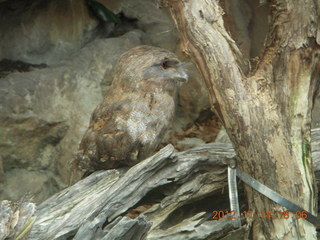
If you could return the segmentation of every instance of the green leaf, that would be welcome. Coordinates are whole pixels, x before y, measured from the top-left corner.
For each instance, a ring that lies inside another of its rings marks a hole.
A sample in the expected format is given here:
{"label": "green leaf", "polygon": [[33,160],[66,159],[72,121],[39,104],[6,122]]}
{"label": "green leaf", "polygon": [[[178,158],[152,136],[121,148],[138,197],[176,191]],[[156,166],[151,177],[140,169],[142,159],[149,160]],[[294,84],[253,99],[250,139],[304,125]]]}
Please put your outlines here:
{"label": "green leaf", "polygon": [[119,22],[119,20],[117,16],[111,11],[104,6],[104,5],[97,1],[91,0],[87,0],[87,4],[89,8],[96,17],[100,20],[104,22],[120,23]]}

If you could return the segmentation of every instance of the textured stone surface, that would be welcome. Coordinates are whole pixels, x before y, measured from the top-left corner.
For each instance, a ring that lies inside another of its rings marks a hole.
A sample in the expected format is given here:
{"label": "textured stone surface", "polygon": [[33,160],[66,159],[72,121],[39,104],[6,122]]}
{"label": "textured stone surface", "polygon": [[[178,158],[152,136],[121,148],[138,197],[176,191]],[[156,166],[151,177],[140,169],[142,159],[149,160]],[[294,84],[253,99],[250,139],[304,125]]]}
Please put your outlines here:
{"label": "textured stone surface", "polygon": [[88,41],[94,37],[93,30],[97,27],[97,22],[89,13],[85,4],[85,0],[74,1],[68,0],[48,1],[44,0],[22,1],[6,1],[0,4],[0,58],[5,58],[24,61],[34,63],[55,63],[67,56],[74,51],[85,45]]}
{"label": "textured stone surface", "polygon": [[56,179],[52,172],[48,170],[38,171],[32,171],[28,169],[14,169],[6,174],[5,182],[4,183],[5,187],[3,188],[2,197],[5,199],[18,199],[22,196],[30,196],[34,202],[40,202],[45,199],[53,193],[59,190],[59,184]]}
{"label": "textured stone surface", "polygon": [[[116,13],[122,13],[131,24],[128,28],[121,26],[122,30],[136,28],[140,29],[115,38],[101,38],[97,31],[99,23],[87,9],[84,1],[54,1],[34,0],[32,6],[23,1],[10,1],[0,2],[0,60],[5,58],[37,64],[46,63],[46,67],[37,68],[30,67],[24,71],[14,69],[0,76],[0,126],[0,157],[3,163],[3,171],[0,166],[2,189],[1,197],[15,200],[27,192],[33,193],[37,202],[44,200],[59,188],[63,187],[69,177],[69,163],[88,124],[92,111],[101,101],[111,83],[114,63],[123,52],[137,45],[146,44],[162,47],[176,52],[178,37],[174,24],[167,9],[159,9],[155,1],[143,0],[126,0],[118,1],[100,0],[103,4]],[[209,105],[205,87],[201,78],[190,63],[189,82],[182,89],[180,95],[179,113],[175,125],[175,131],[181,131],[188,124],[196,119],[201,111]]]}
{"label": "textured stone surface", "polygon": [[156,1],[144,0],[121,0],[120,3],[121,9],[127,17],[138,19],[137,25],[141,30],[145,32],[145,36],[144,40],[145,44],[161,47],[165,48],[172,51],[175,51],[178,40],[178,35],[175,26],[167,9],[161,9],[157,7]]}
{"label": "textured stone surface", "polygon": [[[133,31],[119,38],[107,39],[98,39],[92,42],[78,52],[62,62],[44,69],[36,69],[30,72],[18,73],[13,73],[4,78],[0,78],[0,150],[6,178],[15,168],[26,168],[32,171],[47,170],[60,177],[65,183],[69,174],[69,163],[87,126],[92,112],[102,99],[102,92],[101,85],[104,81],[108,84],[114,63],[121,54],[128,49],[141,44],[141,32]],[[43,200],[58,189],[50,189],[49,180],[40,180],[41,189],[48,187],[47,193],[36,199]],[[32,190],[32,178],[26,178],[21,184],[21,188],[29,186]],[[3,189],[5,193],[10,186],[6,185]],[[6,194],[6,196],[18,196],[15,194]],[[19,174],[15,176],[19,178]]]}

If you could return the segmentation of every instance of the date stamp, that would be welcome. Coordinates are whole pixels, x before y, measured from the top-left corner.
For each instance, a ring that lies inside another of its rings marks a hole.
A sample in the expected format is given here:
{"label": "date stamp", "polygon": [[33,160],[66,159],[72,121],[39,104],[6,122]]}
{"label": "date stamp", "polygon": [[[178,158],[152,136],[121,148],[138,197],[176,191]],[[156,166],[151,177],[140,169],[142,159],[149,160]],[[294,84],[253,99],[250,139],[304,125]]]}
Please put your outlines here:
{"label": "date stamp", "polygon": [[300,219],[306,219],[308,218],[307,211],[301,211],[291,212],[287,210],[288,211],[263,211],[259,212],[249,211],[242,211],[238,215],[236,211],[222,211],[216,210],[212,212],[213,214],[212,219],[217,220],[224,218],[234,219],[239,218],[241,217],[254,219],[255,218],[274,219],[278,218],[279,219],[287,219],[291,218]]}

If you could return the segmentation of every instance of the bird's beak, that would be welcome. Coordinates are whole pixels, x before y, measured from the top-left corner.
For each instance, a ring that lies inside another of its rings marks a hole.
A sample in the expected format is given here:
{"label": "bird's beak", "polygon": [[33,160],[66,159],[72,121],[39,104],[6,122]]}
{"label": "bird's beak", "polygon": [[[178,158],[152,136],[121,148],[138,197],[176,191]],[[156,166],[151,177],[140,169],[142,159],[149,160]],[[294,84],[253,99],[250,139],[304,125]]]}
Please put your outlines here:
{"label": "bird's beak", "polygon": [[173,74],[172,78],[175,80],[183,83],[188,81],[188,76],[186,72],[182,70],[178,71],[176,71],[175,74]]}
{"label": "bird's beak", "polygon": [[177,67],[176,71],[175,72],[172,77],[173,79],[182,83],[187,82],[188,80],[188,75],[185,70],[185,66],[186,64],[185,62],[181,62]]}

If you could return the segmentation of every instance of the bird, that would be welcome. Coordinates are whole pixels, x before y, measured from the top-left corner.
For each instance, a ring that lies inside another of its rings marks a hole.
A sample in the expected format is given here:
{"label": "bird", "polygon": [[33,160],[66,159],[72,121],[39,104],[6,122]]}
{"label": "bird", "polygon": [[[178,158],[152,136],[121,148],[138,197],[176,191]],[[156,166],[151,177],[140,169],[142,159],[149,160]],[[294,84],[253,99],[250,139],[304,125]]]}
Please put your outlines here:
{"label": "bird", "polygon": [[163,139],[165,134],[172,124],[176,110],[177,104],[177,97],[178,91],[181,85],[188,80],[188,76],[184,68],[184,65],[175,54],[165,49],[152,46],[143,45],[133,48],[123,54],[119,59],[115,67],[112,84],[108,93],[92,114],[89,126],[82,139],[75,157],[72,164],[74,171],[72,178],[79,180],[98,170],[110,169],[133,166],[151,155],[157,148]]}

